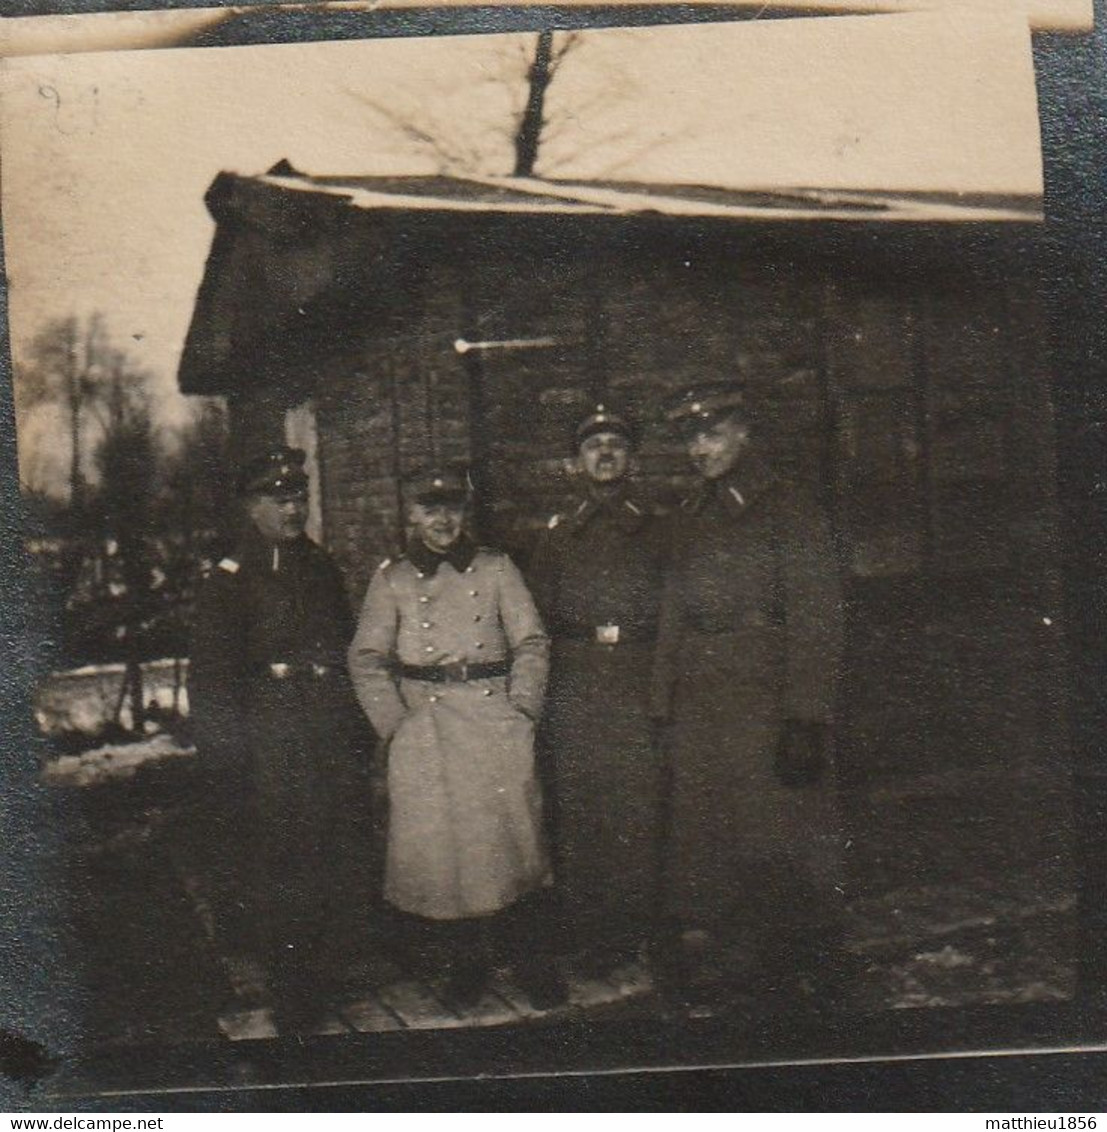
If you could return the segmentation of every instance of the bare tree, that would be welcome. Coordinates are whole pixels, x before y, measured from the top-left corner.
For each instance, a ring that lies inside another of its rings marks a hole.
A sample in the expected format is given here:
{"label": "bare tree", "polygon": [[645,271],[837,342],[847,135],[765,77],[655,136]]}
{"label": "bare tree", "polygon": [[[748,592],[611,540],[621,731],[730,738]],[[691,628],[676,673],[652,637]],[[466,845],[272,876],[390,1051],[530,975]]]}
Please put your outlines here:
{"label": "bare tree", "polygon": [[527,71],[527,95],[525,104],[514,133],[514,145],[516,157],[513,177],[532,177],[546,124],[545,107],[546,93],[562,62],[580,39],[576,32],[565,35],[555,50],[553,31],[544,29],[538,37],[533,58]]}
{"label": "bare tree", "polygon": [[[454,115],[438,117],[430,99],[407,107],[399,100],[389,106],[348,87],[347,92],[421,151],[435,159],[444,173],[492,174],[500,152],[506,144],[511,155],[513,177],[532,177],[544,134],[550,124],[546,110],[546,95],[565,59],[579,43],[580,33],[570,32],[557,35],[550,29],[538,33],[533,44],[505,55],[502,67],[490,70],[483,81],[503,89],[509,95],[506,122],[498,122],[482,130],[469,123],[461,130]],[[441,103],[448,104],[450,92],[443,90]]]}
{"label": "bare tree", "polygon": [[150,396],[151,376],[112,343],[101,315],[72,316],[47,322],[33,339],[17,379],[17,408],[22,428],[33,410],[47,405],[61,410],[68,444],[68,501],[63,512],[51,512],[62,537],[63,584],[66,590],[67,646],[96,659],[123,652],[127,672],[116,715],[129,697],[136,726],[144,719],[140,655],[150,618],[151,518],[159,487],[160,440],[153,424]]}
{"label": "bare tree", "polygon": [[102,316],[94,314],[83,320],[75,316],[52,320],[37,333],[31,343],[26,363],[18,368],[16,387],[17,412],[22,422],[31,410],[46,403],[59,404],[65,415],[69,454],[68,483],[71,509],[78,512],[84,503],[83,439],[89,411],[97,404],[102,387],[100,381],[111,361],[111,351]]}
{"label": "bare tree", "polygon": [[229,423],[225,406],[216,399],[202,399],[194,408],[193,416],[177,433],[175,448],[164,457],[164,487],[159,525],[177,536],[190,557],[195,547],[218,539],[232,509],[233,492],[229,484],[226,470],[229,462]]}
{"label": "bare tree", "polygon": [[125,660],[125,677],[116,710],[117,721],[127,698],[131,704],[133,728],[141,731],[146,715],[142,672],[143,640],[153,618],[151,522],[158,489],[158,441],[153,424],[148,389],[148,375],[131,368],[122,352],[112,352],[101,388],[103,432],[94,455],[99,478],[95,504],[105,541],[110,540],[118,552],[118,612],[116,631],[121,637]]}
{"label": "bare tree", "polygon": [[36,336],[20,370],[17,391],[21,428],[32,411],[47,405],[63,412],[68,451],[68,500],[57,482],[37,502],[61,544],[58,601],[64,602],[65,648],[72,660],[123,660],[126,672],[115,707],[115,723],[120,725],[129,704],[132,729],[141,731],[147,718],[141,663],[155,656],[181,655],[200,560],[211,555],[233,510],[226,475],[227,418],[225,408],[217,401],[202,401],[189,422],[176,433],[157,427],[154,418],[154,376],[114,344],[100,315],[83,320],[75,316],[47,323]]}
{"label": "bare tree", "polygon": [[218,555],[217,550],[229,534],[235,512],[232,489],[226,472],[229,462],[229,423],[225,405],[214,399],[201,399],[190,421],[179,431],[176,447],[164,455],[164,481],[157,527],[163,532],[166,607],[164,620],[174,659],[173,707],[179,711],[183,674],[180,656],[186,639],[199,579]]}

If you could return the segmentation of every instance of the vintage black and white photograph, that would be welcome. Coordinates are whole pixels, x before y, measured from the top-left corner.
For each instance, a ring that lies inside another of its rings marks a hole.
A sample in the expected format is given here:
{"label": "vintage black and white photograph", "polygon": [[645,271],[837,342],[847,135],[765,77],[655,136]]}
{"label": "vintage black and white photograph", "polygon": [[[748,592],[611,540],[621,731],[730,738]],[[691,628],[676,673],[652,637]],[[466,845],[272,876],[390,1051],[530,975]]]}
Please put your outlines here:
{"label": "vintage black and white photograph", "polygon": [[1086,985],[1074,771],[1071,607],[1057,409],[1059,373],[1045,279],[1049,243],[1034,44],[1041,33],[1079,37],[1083,8],[1058,2],[1033,12],[945,4],[931,11],[751,19],[751,11],[680,26],[542,26],[519,32],[256,44],[242,10],[198,12],[130,49],[8,56],[2,64],[3,225],[24,542],[39,642],[33,679],[38,787],[48,801],[51,887],[60,906],[80,1049],[56,1079],[62,1092],[869,1057],[1059,1044]]}

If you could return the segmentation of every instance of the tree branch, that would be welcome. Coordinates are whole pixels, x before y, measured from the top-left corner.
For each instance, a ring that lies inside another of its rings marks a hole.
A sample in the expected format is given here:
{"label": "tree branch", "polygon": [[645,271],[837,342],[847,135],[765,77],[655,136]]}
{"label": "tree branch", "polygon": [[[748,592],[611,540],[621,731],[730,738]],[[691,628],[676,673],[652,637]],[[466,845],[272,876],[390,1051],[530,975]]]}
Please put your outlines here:
{"label": "tree branch", "polygon": [[560,38],[560,44],[552,54],[550,62],[550,73],[551,79],[556,73],[558,68],[563,60],[575,47],[580,41],[581,37],[580,32],[573,31],[563,34]]}
{"label": "tree branch", "polygon": [[441,133],[435,131],[433,123],[424,128],[412,118],[406,117],[361,93],[344,87],[344,93],[357,100],[389,124],[410,141],[428,150],[448,166],[458,166],[471,167],[471,161],[455,148],[447,143]]}
{"label": "tree branch", "polygon": [[527,177],[532,175],[537,157],[544,120],[544,106],[546,91],[551,80],[550,65],[554,32],[546,30],[539,33],[536,45],[534,58],[528,72],[528,98],[515,138],[515,165],[512,176]]}

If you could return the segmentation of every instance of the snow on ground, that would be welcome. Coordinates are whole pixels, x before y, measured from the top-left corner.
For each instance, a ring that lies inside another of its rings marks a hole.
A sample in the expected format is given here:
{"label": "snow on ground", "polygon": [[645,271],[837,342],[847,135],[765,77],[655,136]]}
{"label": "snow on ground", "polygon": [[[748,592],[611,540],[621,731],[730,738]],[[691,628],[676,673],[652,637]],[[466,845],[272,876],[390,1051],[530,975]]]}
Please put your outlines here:
{"label": "snow on ground", "polygon": [[[1049,829],[1069,829],[1068,798],[1051,772],[1031,760],[1024,765],[1007,763],[1003,769],[955,766],[939,773],[897,775],[855,790],[851,802],[858,871],[849,917],[849,949],[859,962],[858,1007],[871,1011],[934,1007],[1064,1001],[1074,993],[1074,879],[1067,846],[1045,837]],[[94,788],[131,779],[144,767],[176,765],[195,756],[195,749],[161,731],[134,743],[110,743],[48,761],[42,772],[43,784],[60,788],[91,788],[79,795],[90,803],[116,794]],[[52,674],[41,686],[36,703],[39,726],[48,736],[78,730],[90,736],[112,719],[124,676],[123,666],[108,664]],[[157,814],[147,809],[132,814],[129,824],[108,823],[81,851],[101,858],[122,859],[141,842],[143,861],[163,843],[175,803],[171,797]],[[147,698],[164,708],[188,711],[184,680],[188,665],[166,660],[143,665]],[[156,870],[146,897],[155,903],[169,900],[165,870]],[[194,905],[199,877],[176,875]],[[1035,798],[1035,820],[1027,825],[1025,799]]]}
{"label": "snow on ground", "polygon": [[[94,735],[113,720],[124,680],[124,665],[120,663],[86,665],[75,669],[50,673],[40,684],[35,697],[35,716],[40,732],[49,736],[72,732]],[[143,663],[142,668],[146,703],[187,715],[187,660],[167,658]],[[120,720],[125,728],[131,724],[129,707],[125,707]]]}
{"label": "snow on ground", "polygon": [[107,744],[77,755],[64,756],[48,761],[42,772],[42,781],[49,786],[78,787],[97,785],[108,781],[132,777],[141,767],[169,759],[188,758],[195,754],[195,748],[182,745],[170,735],[161,733],[144,740],[123,744]]}
{"label": "snow on ground", "polygon": [[906,887],[860,897],[851,906],[850,950],[863,961],[860,995],[869,1010],[1065,1001],[1075,992],[1075,896],[1072,879],[1042,869],[1016,872],[1002,878],[974,876],[969,868],[959,881]]}

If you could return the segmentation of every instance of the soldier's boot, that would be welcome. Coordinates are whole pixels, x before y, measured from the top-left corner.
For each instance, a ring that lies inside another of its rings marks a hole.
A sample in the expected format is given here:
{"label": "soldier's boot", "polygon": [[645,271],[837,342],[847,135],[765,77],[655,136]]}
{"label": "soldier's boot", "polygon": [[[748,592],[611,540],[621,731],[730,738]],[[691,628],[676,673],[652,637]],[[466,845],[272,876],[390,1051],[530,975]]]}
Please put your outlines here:
{"label": "soldier's boot", "polygon": [[461,1012],[466,1012],[474,1008],[484,996],[488,988],[491,972],[486,961],[467,959],[458,959],[453,965],[444,990],[448,1005]]}
{"label": "soldier's boot", "polygon": [[319,1033],[326,1020],[326,1012],[316,1003],[304,1000],[289,1000],[275,1003],[272,1012],[273,1021],[279,1036],[307,1036]]}
{"label": "soldier's boot", "polygon": [[640,958],[640,946],[633,943],[612,942],[594,945],[582,954],[578,961],[578,966],[582,973],[590,977],[605,978],[622,969],[636,964]]}
{"label": "soldier's boot", "polygon": [[515,975],[520,989],[536,1010],[547,1011],[566,1005],[569,1000],[569,987],[552,956],[528,959],[514,965]]}
{"label": "soldier's boot", "polygon": [[569,998],[569,987],[559,968],[556,957],[558,934],[555,928],[557,922],[554,906],[537,894],[521,901],[498,917],[496,928],[500,949],[508,958],[520,989],[536,1010],[547,1011],[565,1005]]}
{"label": "soldier's boot", "polygon": [[708,932],[693,928],[682,928],[677,926],[667,932],[658,950],[655,966],[660,992],[668,1012],[693,1018],[713,1017],[721,1009],[725,995],[722,981],[711,962],[714,941]]}
{"label": "soldier's boot", "polygon": [[305,971],[286,971],[274,986],[273,1020],[279,1035],[284,1036],[313,1034],[319,1032],[328,1015],[328,1006],[320,987]]}
{"label": "soldier's boot", "polygon": [[603,916],[592,916],[587,923],[586,947],[577,955],[576,966],[586,977],[605,979],[618,976],[630,968],[637,968],[642,963],[647,949],[652,958],[658,928],[652,917],[614,910]]}
{"label": "soldier's boot", "polygon": [[451,952],[448,977],[444,990],[448,1005],[462,1014],[475,1007],[484,996],[491,978],[491,965],[487,924],[481,919],[465,919],[442,924],[442,931]]}
{"label": "soldier's boot", "polygon": [[314,911],[301,910],[301,915],[273,928],[268,940],[269,969],[274,1021],[280,1035],[305,1035],[319,1032],[331,1012],[333,994],[328,971],[324,962],[318,925],[307,917]]}

